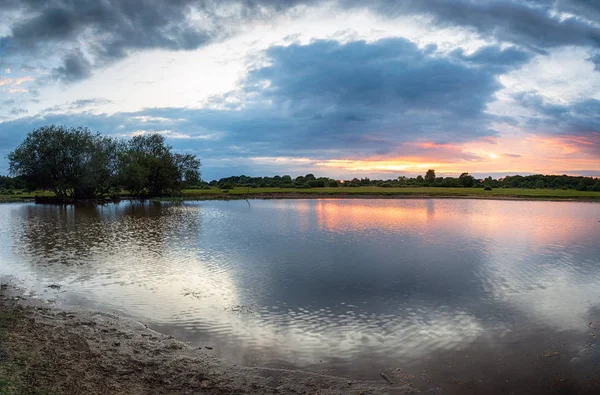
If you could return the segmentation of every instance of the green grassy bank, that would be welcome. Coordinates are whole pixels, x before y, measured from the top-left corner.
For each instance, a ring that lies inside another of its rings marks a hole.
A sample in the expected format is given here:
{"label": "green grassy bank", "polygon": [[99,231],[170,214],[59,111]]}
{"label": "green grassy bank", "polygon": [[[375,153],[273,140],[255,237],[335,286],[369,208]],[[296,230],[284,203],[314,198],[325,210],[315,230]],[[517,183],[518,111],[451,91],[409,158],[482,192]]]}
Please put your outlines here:
{"label": "green grassy bank", "polygon": [[251,188],[241,187],[232,189],[225,193],[219,189],[201,190],[183,190],[184,198],[219,196],[228,195],[257,197],[262,196],[281,196],[290,195],[294,196],[301,195],[320,197],[320,196],[333,197],[357,196],[372,197],[412,197],[479,197],[516,198],[577,199],[600,200],[600,192],[568,190],[540,189],[495,189],[489,192],[479,188],[451,188],[433,187],[389,188],[370,186],[368,187],[346,188],[345,187],[331,188],[298,189],[282,188]]}
{"label": "green grassy bank", "polygon": [[[177,199],[191,200],[210,199],[260,198],[317,198],[321,197],[328,198],[362,197],[366,198],[444,197],[487,198],[510,199],[569,200],[600,201],[600,192],[569,190],[545,189],[534,189],[500,188],[488,191],[478,188],[453,188],[431,187],[395,188],[370,187],[345,188],[347,187],[329,188],[297,189],[293,188],[255,188],[239,187],[224,191],[217,188],[205,189],[187,189],[183,191],[183,196]],[[28,192],[17,191],[10,195],[0,195],[0,202],[8,202],[31,201],[36,196],[52,196],[51,192]],[[122,197],[128,198],[125,192]]]}

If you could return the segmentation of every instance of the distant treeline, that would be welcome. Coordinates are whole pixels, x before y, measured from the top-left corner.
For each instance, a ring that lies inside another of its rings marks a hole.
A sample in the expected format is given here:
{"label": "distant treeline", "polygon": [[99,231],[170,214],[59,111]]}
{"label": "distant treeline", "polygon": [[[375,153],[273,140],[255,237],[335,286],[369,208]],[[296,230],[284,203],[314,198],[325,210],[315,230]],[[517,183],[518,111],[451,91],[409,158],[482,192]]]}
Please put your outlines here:
{"label": "distant treeline", "polygon": [[483,179],[477,179],[467,173],[463,173],[458,177],[437,177],[434,170],[429,170],[424,176],[410,177],[401,176],[394,179],[385,180],[365,178],[356,178],[349,180],[337,180],[325,177],[315,177],[312,173],[294,178],[288,175],[269,177],[251,177],[243,175],[224,178],[199,185],[200,188],[217,187],[223,189],[230,189],[236,187],[264,188],[268,187],[289,188],[356,187],[367,186],[390,187],[428,187],[500,188],[554,189],[570,189],[582,191],[600,191],[600,178],[560,175],[548,175],[508,176],[497,179],[490,177]]}
{"label": "distant treeline", "polygon": [[139,135],[127,140],[103,136],[84,127],[72,128],[51,125],[39,128],[29,133],[25,139],[14,151],[9,153],[10,171],[14,178],[4,177],[0,178],[0,189],[8,193],[17,188],[52,191],[59,198],[92,199],[109,195],[116,195],[125,190],[132,194],[142,196],[158,196],[178,193],[182,188],[200,182],[200,160],[193,155],[174,153],[169,145],[165,145],[165,137],[159,134]]}

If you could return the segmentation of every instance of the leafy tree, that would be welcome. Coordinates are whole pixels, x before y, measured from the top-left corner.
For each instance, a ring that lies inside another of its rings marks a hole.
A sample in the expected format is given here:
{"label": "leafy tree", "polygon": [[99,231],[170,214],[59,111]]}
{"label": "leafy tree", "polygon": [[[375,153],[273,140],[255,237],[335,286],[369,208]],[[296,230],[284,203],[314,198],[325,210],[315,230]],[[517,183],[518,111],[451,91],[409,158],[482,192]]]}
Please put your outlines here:
{"label": "leafy tree", "polygon": [[294,184],[297,185],[304,185],[306,182],[306,180],[304,176],[299,176],[294,180]]}
{"label": "leafy tree", "polygon": [[12,152],[8,156],[11,174],[22,176],[30,189],[52,190],[58,198],[92,198],[106,194],[116,186],[115,181],[118,162],[118,145],[115,140],[92,133],[89,129],[81,127],[75,128],[51,125],[42,127],[30,132],[22,143]]}
{"label": "leafy tree", "polygon": [[462,173],[459,177],[460,183],[463,187],[468,188],[470,188],[474,186],[475,180],[473,176],[469,175],[469,173]]}
{"label": "leafy tree", "polygon": [[165,144],[165,137],[159,134],[139,135],[134,137],[126,143],[126,147],[122,151],[120,157],[121,164],[120,169],[120,182],[123,187],[134,194],[146,194],[152,196],[157,196],[175,193],[182,189],[186,182],[192,183],[200,181],[199,167],[201,162],[193,155],[187,154],[183,155],[172,153],[172,147]]}
{"label": "leafy tree", "polygon": [[25,139],[8,157],[10,164],[10,172],[26,182],[29,189],[52,190],[58,198],[95,198],[124,188],[134,193],[154,196],[178,191],[185,185],[191,185],[200,183],[199,160],[192,154],[173,154],[170,146],[166,145],[164,136],[157,134],[146,136],[137,136],[128,141],[119,140],[102,136],[83,127],[73,128],[52,125],[39,128],[29,133]]}
{"label": "leafy tree", "polygon": [[424,179],[427,184],[433,184],[436,178],[435,171],[436,170],[430,169],[426,172]]}

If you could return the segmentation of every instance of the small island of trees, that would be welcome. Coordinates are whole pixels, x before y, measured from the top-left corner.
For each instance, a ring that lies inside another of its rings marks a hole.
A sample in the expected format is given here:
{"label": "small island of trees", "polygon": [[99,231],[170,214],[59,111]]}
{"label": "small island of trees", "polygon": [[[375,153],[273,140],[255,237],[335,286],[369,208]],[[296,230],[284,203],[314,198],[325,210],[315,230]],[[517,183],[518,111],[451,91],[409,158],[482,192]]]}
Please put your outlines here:
{"label": "small island of trees", "polygon": [[8,154],[11,175],[18,177],[20,182],[30,190],[45,190],[52,191],[58,199],[95,199],[109,195],[116,196],[124,189],[135,196],[160,196],[177,194],[183,187],[200,182],[200,160],[193,155],[174,153],[171,146],[166,145],[164,136],[158,134],[138,135],[128,140],[106,137],[82,127],[74,128],[52,125],[42,127],[30,132],[22,143],[12,152]]}

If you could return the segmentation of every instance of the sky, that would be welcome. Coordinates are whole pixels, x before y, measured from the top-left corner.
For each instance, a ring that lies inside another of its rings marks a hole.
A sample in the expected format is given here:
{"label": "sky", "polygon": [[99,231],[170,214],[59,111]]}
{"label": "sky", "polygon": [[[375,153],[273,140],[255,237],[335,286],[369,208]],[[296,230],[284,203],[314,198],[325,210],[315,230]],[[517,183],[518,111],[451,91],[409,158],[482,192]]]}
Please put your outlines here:
{"label": "sky", "polygon": [[8,172],[7,156],[30,131],[44,125],[86,126],[103,134],[125,138],[144,133],[160,132],[177,151],[195,154],[202,160],[202,177],[207,180],[241,174],[257,176],[314,174],[338,178],[368,177],[383,179],[422,174],[432,167],[440,176],[456,176],[465,171],[480,177],[538,173],[600,176],[600,2],[592,0],[481,0],[375,0],[371,1],[199,0],[1,0],[0,5],[0,175]]}

